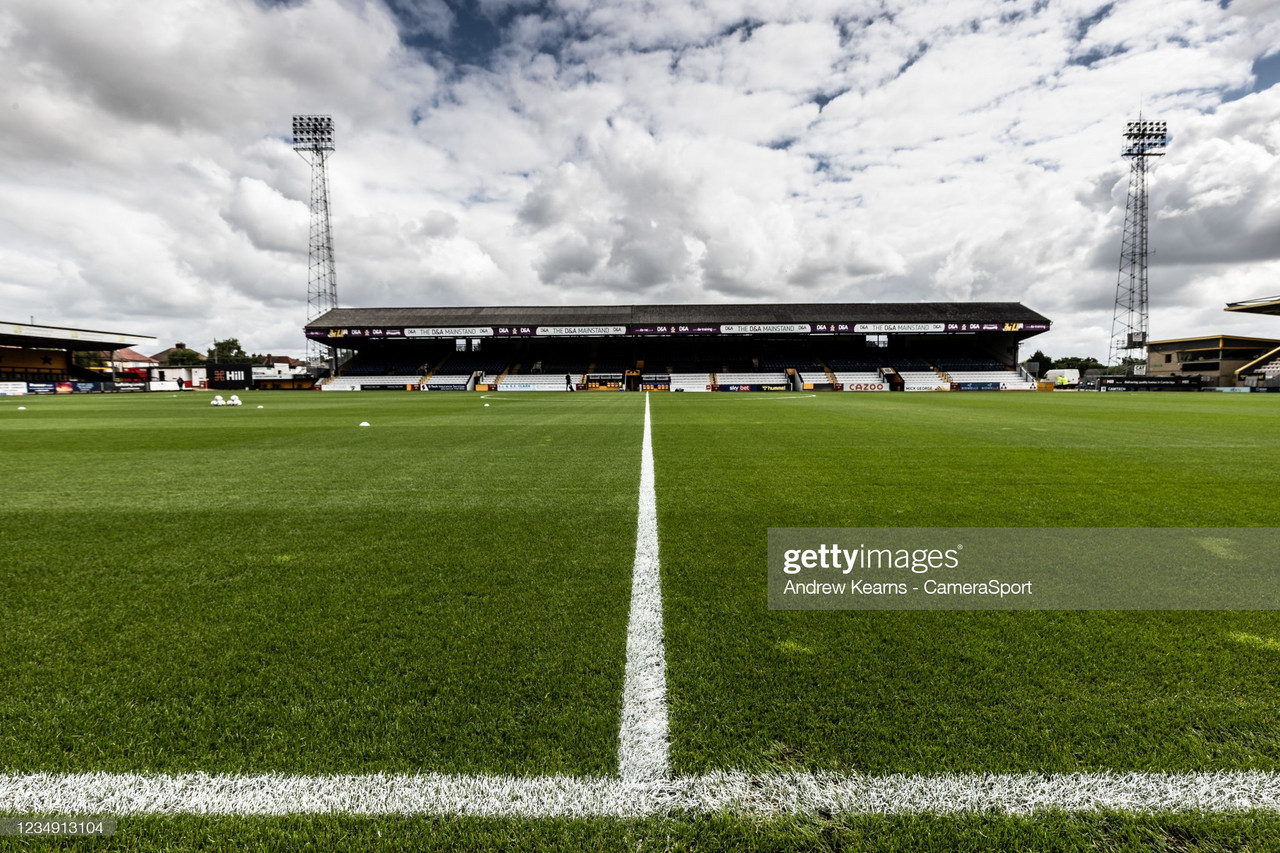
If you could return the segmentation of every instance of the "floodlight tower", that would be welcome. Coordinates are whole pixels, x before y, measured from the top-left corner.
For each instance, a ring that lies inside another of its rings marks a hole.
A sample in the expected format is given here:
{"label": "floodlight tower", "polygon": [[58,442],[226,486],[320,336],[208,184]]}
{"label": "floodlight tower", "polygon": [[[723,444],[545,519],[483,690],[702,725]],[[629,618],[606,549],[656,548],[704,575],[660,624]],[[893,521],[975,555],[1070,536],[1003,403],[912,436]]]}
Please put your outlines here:
{"label": "floodlight tower", "polygon": [[[308,290],[308,323],[337,306],[336,275],[328,193],[327,166],[328,154],[334,151],[332,117],[327,115],[295,115],[292,120],[294,150],[311,166],[309,261]],[[336,351],[308,338],[308,361],[314,365],[329,360],[331,370],[336,372]]]}
{"label": "floodlight tower", "polygon": [[1149,332],[1148,272],[1148,205],[1146,185],[1147,158],[1164,155],[1168,140],[1167,122],[1147,120],[1126,122],[1122,154],[1131,164],[1127,204],[1125,216],[1108,364],[1117,364],[1128,352],[1136,351],[1145,355]]}

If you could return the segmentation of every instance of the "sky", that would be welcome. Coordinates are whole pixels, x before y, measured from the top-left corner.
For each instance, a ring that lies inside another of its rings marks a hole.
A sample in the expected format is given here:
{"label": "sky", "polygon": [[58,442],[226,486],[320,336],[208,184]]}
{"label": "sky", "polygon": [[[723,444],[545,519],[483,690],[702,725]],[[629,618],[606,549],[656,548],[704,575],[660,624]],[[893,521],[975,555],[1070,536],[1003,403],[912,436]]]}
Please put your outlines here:
{"label": "sky", "polygon": [[1149,169],[1151,338],[1224,333],[1280,338],[1280,319],[1223,313],[1225,303],[1280,294],[1280,0],[803,0],[6,0],[0,10],[0,320],[156,335],[156,351],[180,341],[200,350],[233,336],[252,352],[301,355],[305,349],[310,169],[290,145],[293,114],[332,114],[337,145],[328,166],[339,303],[342,307],[766,302],[1018,301],[1052,319],[1054,330],[1024,343],[1024,350],[1107,359],[1130,167],[1120,155],[1124,122],[1141,116],[1169,123],[1170,147]]}

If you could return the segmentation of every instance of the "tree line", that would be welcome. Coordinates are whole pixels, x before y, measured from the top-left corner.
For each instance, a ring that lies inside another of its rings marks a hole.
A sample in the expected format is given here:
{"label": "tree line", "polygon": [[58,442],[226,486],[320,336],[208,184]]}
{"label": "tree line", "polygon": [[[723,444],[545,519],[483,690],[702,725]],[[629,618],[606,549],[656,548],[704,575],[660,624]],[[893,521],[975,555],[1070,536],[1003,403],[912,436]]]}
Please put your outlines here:
{"label": "tree line", "polygon": [[1082,376],[1089,370],[1093,369],[1105,374],[1124,374],[1131,365],[1147,363],[1145,359],[1136,357],[1124,357],[1119,365],[1108,366],[1091,357],[1066,356],[1056,359],[1051,358],[1039,349],[1024,361],[1037,363],[1039,366],[1036,375],[1043,376],[1050,370],[1077,369]]}

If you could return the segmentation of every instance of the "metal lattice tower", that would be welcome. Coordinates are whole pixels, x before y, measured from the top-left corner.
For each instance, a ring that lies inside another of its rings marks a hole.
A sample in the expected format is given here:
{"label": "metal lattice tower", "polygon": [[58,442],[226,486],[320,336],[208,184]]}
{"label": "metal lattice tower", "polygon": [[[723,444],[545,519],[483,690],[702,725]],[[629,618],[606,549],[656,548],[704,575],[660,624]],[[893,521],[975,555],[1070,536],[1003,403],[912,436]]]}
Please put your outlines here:
{"label": "metal lattice tower", "polygon": [[[337,306],[336,274],[328,192],[327,165],[328,154],[334,151],[332,117],[327,115],[295,115],[292,120],[294,149],[311,167],[309,258],[308,289],[308,323]],[[330,362],[331,369],[336,369],[336,351],[308,338],[308,361],[312,366]]]}
{"label": "metal lattice tower", "polygon": [[1149,334],[1148,269],[1148,204],[1146,182],[1147,158],[1164,155],[1168,143],[1167,122],[1141,120],[1126,122],[1122,154],[1131,164],[1127,204],[1125,216],[1108,364],[1117,364],[1126,355],[1137,351],[1137,355],[1145,355]]}

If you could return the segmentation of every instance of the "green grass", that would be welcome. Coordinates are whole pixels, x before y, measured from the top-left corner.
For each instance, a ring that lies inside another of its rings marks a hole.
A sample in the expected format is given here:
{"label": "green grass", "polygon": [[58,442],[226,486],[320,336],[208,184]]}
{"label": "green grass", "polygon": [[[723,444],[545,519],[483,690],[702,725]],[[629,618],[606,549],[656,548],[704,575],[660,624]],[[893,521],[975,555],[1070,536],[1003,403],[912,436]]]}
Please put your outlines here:
{"label": "green grass", "polygon": [[[477,394],[324,394],[248,393],[241,409],[213,409],[202,394],[0,399],[0,582],[0,772],[71,771],[614,773],[638,491],[642,396],[605,394],[497,396],[486,409]],[[674,770],[855,770],[871,772],[1278,769],[1280,756],[1280,618],[1270,613],[786,613],[766,610],[765,545],[769,526],[1273,526],[1279,517],[1280,397],[1192,394],[652,395]],[[809,849],[1278,850],[1276,815],[1093,815],[750,818],[677,814],[645,820],[547,820],[139,817],[122,819],[115,849]],[[46,844],[49,848],[100,848],[100,839]]]}
{"label": "green grass", "polygon": [[6,497],[0,520],[5,609],[0,638],[0,767],[7,771],[183,771],[608,773],[615,767],[639,471],[641,398],[495,401],[488,409],[474,396],[266,394],[246,394],[241,409],[212,409],[203,394],[30,399],[0,406],[0,477]]}
{"label": "green grass", "polygon": [[1265,612],[1208,613],[1066,612],[999,613],[769,612],[766,599],[766,540],[768,527],[1265,526],[1280,518],[1275,484],[1280,477],[1280,398],[1176,394],[1114,395],[828,395],[806,398],[719,395],[710,399],[673,395],[654,407],[654,440],[665,599],[673,763],[677,771],[819,769],[873,772],[1276,769],[1280,762],[1280,614]]}

